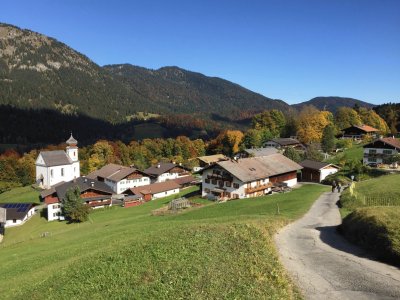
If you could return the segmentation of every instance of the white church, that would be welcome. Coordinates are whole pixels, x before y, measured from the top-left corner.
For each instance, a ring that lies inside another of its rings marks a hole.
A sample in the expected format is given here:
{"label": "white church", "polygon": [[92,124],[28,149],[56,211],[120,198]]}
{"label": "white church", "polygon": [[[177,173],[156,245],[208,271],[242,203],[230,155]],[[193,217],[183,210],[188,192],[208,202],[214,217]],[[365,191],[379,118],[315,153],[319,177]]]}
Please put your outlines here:
{"label": "white church", "polygon": [[36,181],[43,189],[48,189],[61,182],[67,182],[79,177],[80,177],[80,163],[78,157],[78,153],[77,140],[72,137],[72,132],[70,138],[66,141],[67,145],[66,150],[44,151],[40,152],[35,164],[36,166]]}

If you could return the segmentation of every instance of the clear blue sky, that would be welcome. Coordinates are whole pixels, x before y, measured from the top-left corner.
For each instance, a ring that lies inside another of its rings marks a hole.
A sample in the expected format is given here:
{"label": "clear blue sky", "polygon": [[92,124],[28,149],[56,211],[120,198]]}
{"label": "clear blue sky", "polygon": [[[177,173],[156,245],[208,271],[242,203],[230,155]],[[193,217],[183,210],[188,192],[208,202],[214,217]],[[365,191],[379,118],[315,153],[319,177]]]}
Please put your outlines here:
{"label": "clear blue sky", "polygon": [[268,97],[280,99],[293,103],[311,99],[316,96],[347,96],[375,103],[391,101],[400,102],[400,0],[292,0],[258,1],[214,0],[114,1],[65,0],[61,1],[3,0],[0,7],[0,21],[36,31],[53,37],[86,55],[100,65],[122,63],[128,63],[155,69],[163,66],[172,65],[214,76],[225,78]]}

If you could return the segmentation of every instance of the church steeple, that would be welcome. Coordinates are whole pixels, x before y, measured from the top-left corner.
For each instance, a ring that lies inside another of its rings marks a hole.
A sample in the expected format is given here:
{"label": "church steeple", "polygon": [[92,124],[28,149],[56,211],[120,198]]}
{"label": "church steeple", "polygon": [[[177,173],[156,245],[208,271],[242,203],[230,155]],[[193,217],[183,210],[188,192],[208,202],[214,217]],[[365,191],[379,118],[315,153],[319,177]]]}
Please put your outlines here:
{"label": "church steeple", "polygon": [[66,142],[69,147],[76,147],[78,142],[72,135],[72,131],[70,137]]}
{"label": "church steeple", "polygon": [[77,146],[78,142],[72,135],[72,131],[70,137],[66,142],[68,146],[67,145],[66,152],[67,154],[73,162],[79,161],[78,160],[78,148]]}

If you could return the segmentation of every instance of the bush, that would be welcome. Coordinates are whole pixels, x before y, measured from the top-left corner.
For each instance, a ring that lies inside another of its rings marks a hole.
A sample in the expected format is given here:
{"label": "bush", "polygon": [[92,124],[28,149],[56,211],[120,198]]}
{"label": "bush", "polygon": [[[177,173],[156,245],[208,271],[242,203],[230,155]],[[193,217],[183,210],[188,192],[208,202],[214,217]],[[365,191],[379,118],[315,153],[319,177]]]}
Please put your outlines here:
{"label": "bush", "polygon": [[353,144],[351,139],[338,139],[336,142],[336,147],[339,148],[344,149],[342,148],[349,149],[347,148],[352,148]]}
{"label": "bush", "polygon": [[363,202],[359,199],[352,195],[348,189],[346,189],[341,195],[339,202],[339,204],[341,208],[345,208],[349,210],[351,210],[364,206]]}
{"label": "bush", "polygon": [[341,185],[346,185],[350,183],[351,181],[351,179],[338,172],[339,173],[332,174],[327,176],[322,182],[322,183],[327,185],[331,185],[333,181],[338,182],[340,182]]}
{"label": "bush", "polygon": [[347,239],[370,251],[378,257],[376,258],[386,261],[395,265],[400,266],[400,223],[398,217],[400,213],[400,208],[386,207],[378,210],[375,208],[360,208],[356,210],[343,219],[343,222],[340,228],[341,231]]}

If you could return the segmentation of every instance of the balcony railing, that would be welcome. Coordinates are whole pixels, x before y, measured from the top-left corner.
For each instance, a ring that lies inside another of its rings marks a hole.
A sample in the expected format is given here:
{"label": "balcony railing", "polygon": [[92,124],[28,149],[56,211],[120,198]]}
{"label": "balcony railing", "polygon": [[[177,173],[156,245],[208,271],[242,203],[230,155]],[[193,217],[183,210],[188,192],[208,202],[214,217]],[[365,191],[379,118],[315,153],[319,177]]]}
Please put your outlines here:
{"label": "balcony railing", "polygon": [[269,182],[270,183],[268,183],[261,185],[259,185],[252,187],[244,189],[246,190],[244,191],[248,194],[264,190],[273,186],[273,184]]}
{"label": "balcony railing", "polygon": [[210,180],[214,179],[219,180],[232,182],[233,181],[233,177],[226,175],[210,174],[211,175],[207,175],[207,179],[211,179]]}

